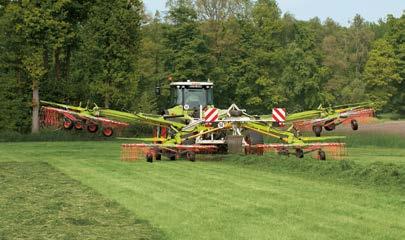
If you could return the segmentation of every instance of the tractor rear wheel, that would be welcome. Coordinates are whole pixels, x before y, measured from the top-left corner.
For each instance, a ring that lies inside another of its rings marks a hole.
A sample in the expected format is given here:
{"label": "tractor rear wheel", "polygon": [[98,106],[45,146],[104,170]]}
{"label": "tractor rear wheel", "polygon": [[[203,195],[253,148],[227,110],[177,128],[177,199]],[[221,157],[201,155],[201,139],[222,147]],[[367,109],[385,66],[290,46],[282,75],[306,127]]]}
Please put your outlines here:
{"label": "tractor rear wheel", "polygon": [[298,148],[297,150],[296,148],[296,157],[299,158],[303,158],[304,157],[304,153],[303,150]]}
{"label": "tractor rear wheel", "polygon": [[324,151],[320,150],[319,150],[318,154],[319,158],[319,160],[325,161],[326,159],[326,153]]}
{"label": "tractor rear wheel", "polygon": [[357,120],[353,119],[352,121],[351,119],[351,126],[354,131],[358,130],[359,126]]}
{"label": "tractor rear wheel", "polygon": [[313,128],[313,132],[315,133],[316,137],[320,137],[321,136],[322,128],[320,125],[314,125]]}
{"label": "tractor rear wheel", "polygon": [[243,136],[235,135],[230,135],[226,137],[226,141],[229,155],[230,154],[242,154],[244,153],[243,138],[244,138]]}

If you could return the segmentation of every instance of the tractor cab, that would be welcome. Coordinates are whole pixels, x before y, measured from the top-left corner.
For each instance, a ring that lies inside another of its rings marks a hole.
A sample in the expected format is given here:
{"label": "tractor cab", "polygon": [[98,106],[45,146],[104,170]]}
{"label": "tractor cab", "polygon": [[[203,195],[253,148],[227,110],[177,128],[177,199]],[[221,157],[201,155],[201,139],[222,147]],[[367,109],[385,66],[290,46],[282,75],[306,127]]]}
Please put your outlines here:
{"label": "tractor cab", "polygon": [[170,84],[171,94],[171,106],[182,106],[186,110],[199,109],[201,105],[203,108],[207,106],[213,105],[213,82],[193,82],[189,80],[185,82],[174,82]]}

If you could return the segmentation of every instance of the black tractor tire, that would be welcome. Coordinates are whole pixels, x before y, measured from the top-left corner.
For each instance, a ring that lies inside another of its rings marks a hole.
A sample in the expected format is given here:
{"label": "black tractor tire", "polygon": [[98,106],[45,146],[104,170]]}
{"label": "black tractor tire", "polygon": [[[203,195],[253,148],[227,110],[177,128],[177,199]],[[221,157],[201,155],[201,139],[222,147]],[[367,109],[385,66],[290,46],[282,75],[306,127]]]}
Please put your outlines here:
{"label": "black tractor tire", "polygon": [[319,160],[324,161],[326,160],[326,153],[324,151],[320,150],[319,149],[318,156],[319,156]]}
{"label": "black tractor tire", "polygon": [[226,137],[226,141],[228,152],[228,154],[243,154],[245,149],[244,150],[243,141],[243,136],[230,135]]}
{"label": "black tractor tire", "polygon": [[247,131],[245,139],[248,144],[251,145],[264,144],[264,139],[263,135],[253,131]]}
{"label": "black tractor tire", "polygon": [[353,119],[352,121],[351,119],[351,127],[353,131],[354,129],[354,131],[358,130],[359,126],[357,120]]}
{"label": "black tractor tire", "polygon": [[322,128],[320,125],[314,125],[313,128],[313,132],[314,132],[316,137],[320,137],[321,136]]}
{"label": "black tractor tire", "polygon": [[296,150],[295,156],[296,154],[296,157],[301,159],[302,158],[304,157],[304,153],[302,149],[298,148]]}
{"label": "black tractor tire", "polygon": [[160,161],[162,156],[160,153],[157,153],[155,157],[155,160]]}
{"label": "black tractor tire", "polygon": [[150,163],[154,162],[153,161],[153,154],[149,153],[147,153],[146,156],[146,161]]}
{"label": "black tractor tire", "polygon": [[335,130],[336,126],[335,123],[330,123],[332,124],[325,125],[324,128],[326,131],[331,131]]}
{"label": "black tractor tire", "polygon": [[175,161],[176,159],[176,155],[174,154],[172,155],[170,155],[169,158],[171,161]]}
{"label": "black tractor tire", "polygon": [[195,162],[196,156],[197,155],[193,152],[189,151],[186,153],[186,159],[192,162]]}

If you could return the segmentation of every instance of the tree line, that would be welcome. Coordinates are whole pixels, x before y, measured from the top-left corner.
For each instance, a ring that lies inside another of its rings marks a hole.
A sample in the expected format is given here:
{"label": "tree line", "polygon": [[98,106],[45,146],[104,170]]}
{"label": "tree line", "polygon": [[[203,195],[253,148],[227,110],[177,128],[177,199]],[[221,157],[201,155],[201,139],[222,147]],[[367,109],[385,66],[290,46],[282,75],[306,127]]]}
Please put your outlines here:
{"label": "tree line", "polygon": [[[316,17],[307,21],[298,20],[288,13],[282,14],[275,0],[167,0],[167,12],[151,14],[146,13],[141,0],[42,0],[0,0],[0,131],[17,131],[22,132],[37,131],[39,99],[84,106],[95,103],[100,106],[129,111],[156,112],[168,106],[169,82],[189,80],[204,81],[210,80],[215,83],[215,102],[218,107],[227,107],[233,102],[253,113],[269,113],[274,106],[281,106],[292,112],[315,108],[319,105],[333,105],[371,100],[382,102],[384,111],[405,113],[405,13],[400,17],[388,16],[376,23],[367,22],[359,15],[354,16],[349,26],[341,26],[330,18],[322,22]],[[163,89],[162,96],[155,96],[154,89],[158,85]]]}

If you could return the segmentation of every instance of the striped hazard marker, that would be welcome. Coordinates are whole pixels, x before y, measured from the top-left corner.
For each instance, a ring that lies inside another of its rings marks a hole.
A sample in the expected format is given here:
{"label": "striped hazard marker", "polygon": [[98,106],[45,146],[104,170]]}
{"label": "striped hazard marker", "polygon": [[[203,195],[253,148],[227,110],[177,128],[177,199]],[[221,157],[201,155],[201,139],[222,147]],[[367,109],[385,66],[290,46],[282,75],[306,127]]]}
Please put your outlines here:
{"label": "striped hazard marker", "polygon": [[219,115],[219,110],[215,108],[211,108],[207,109],[204,113],[204,118],[205,122],[209,122],[210,123],[214,122],[218,119]]}
{"label": "striped hazard marker", "polygon": [[285,108],[273,108],[272,113],[272,117],[273,121],[274,121],[280,124],[281,126],[286,119],[286,112]]}

